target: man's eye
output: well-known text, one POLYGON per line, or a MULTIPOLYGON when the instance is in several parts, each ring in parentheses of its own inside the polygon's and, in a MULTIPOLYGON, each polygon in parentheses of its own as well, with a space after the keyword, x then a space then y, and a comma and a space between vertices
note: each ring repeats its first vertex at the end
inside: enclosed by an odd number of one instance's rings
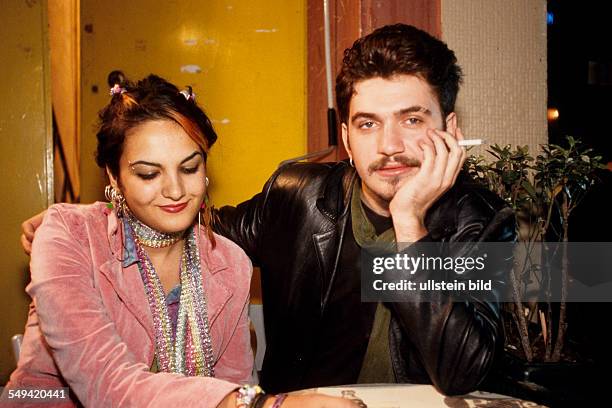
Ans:
POLYGON ((375 124, 374 123, 373 121, 368 121, 361 123, 359 126, 359 128, 364 129, 369 129, 373 128, 375 124))
POLYGON ((192 174, 197 172, 199 166, 194 166, 196 167, 190 167, 182 168, 182 171, 186 174, 192 174))
POLYGON ((159 173, 157 172, 154 172, 150 173, 137 173, 137 176, 144 180, 150 180, 155 178, 159 173))
POLYGON ((411 117, 406 120, 406 122, 407 124, 412 125, 412 126, 421 124, 423 121, 419 118, 415 117, 411 117))

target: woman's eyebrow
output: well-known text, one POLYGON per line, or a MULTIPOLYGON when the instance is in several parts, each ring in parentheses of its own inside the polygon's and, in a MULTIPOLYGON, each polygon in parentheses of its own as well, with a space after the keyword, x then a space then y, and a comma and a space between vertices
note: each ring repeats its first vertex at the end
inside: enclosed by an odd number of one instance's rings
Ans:
MULTIPOLYGON (((160 163, 150 162, 143 160, 133 162, 129 163, 130 166, 133 166, 141 164, 142 165, 146 165, 150 166, 159 167, 159 168, 163 167, 160 163)), ((201 152, 197 151, 194 151, 194 152, 180 162, 180 164, 185 164, 183 163, 187 162, 197 156, 202 156, 201 152)))
POLYGON ((189 161, 195 157, 199 155, 200 156, 202 156, 201 152, 197 151, 194 151, 193 153, 181 161, 181 165, 182 164, 188 161, 189 161))

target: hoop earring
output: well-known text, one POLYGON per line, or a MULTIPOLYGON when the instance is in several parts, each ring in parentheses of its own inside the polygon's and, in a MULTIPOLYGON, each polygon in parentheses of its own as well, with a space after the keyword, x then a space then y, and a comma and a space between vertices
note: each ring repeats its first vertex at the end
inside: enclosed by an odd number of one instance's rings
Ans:
POLYGON ((105 187, 105 197, 113 207, 115 209, 116 213, 119 218, 123 217, 125 210, 125 199, 123 195, 115 189, 110 184, 105 187))
POLYGON ((205 183, 206 187, 208 187, 210 182, 208 177, 206 175, 205 179, 205 183))
POLYGON ((352 157, 350 157, 349 160, 350 166, 353 167, 354 167, 354 165, 352 157))

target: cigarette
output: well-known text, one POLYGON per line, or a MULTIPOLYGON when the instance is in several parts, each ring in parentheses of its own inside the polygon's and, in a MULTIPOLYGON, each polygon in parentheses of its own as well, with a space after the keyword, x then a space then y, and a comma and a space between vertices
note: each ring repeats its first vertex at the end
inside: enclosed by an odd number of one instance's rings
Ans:
POLYGON ((484 144, 487 142, 483 139, 467 139, 463 140, 459 140, 458 143, 459 146, 475 146, 484 144))

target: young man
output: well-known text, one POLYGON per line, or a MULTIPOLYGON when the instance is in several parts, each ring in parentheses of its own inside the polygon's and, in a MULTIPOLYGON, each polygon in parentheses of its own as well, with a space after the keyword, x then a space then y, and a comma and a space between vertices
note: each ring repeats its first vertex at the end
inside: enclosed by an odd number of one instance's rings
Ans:
MULTIPOLYGON (((416 295, 383 306, 360 302, 360 248, 374 242, 412 243, 417 242, 514 241, 514 216, 499 198, 475 185, 460 173, 466 154, 456 141, 462 139, 454 109, 461 73, 453 52, 442 42, 409 25, 386 26, 356 41, 346 52, 335 88, 342 127, 342 138, 350 157, 350 163, 296 164, 280 168, 269 180, 260 194, 237 206, 221 208, 216 215, 215 230, 237 242, 261 269, 267 344, 261 379, 264 387, 273 390, 362 382, 427 382, 448 394, 466 393, 476 388, 489 370, 493 356, 504 343, 498 305, 483 301, 459 302, 441 298, 425 302, 416 295)), ((487 271, 490 278, 503 280, 504 267, 487 271)))
MULTIPOLYGON (((410 25, 385 26, 356 41, 345 53, 342 69, 337 79, 336 92, 344 142, 351 162, 319 164, 301 163, 281 167, 267 182, 262 192, 236 207, 223 207, 214 214, 214 230, 238 243, 261 269, 267 346, 261 377, 262 386, 269 392, 361 382, 408 382, 431 383, 446 394, 460 394, 475 390, 488 372, 494 356, 504 343, 498 305, 487 301, 453 302, 451 297, 423 300, 418 294, 408 295, 401 302, 361 303, 360 249, 377 242, 405 245, 417 242, 514 241, 514 216, 501 200, 474 184, 460 171, 466 154, 456 141, 462 139, 454 109, 461 73, 453 52, 442 42, 410 25)), ((506 266, 487 272, 492 279, 503 280, 506 266)), ((24 230, 33 229, 26 221, 24 230)))

